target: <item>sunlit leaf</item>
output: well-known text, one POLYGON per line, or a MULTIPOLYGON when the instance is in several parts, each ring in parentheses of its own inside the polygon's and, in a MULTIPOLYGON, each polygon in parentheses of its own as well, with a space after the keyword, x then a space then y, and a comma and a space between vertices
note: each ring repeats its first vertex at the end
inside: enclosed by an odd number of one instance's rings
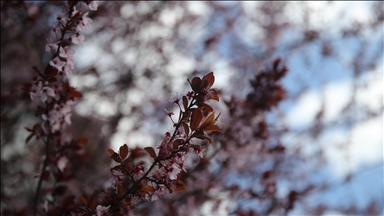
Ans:
POLYGON ((154 192, 155 190, 152 186, 148 185, 144 185, 140 190, 140 191, 147 192, 154 192))
POLYGON ((205 132, 220 132, 220 128, 216 125, 209 125, 203 128, 200 129, 203 130, 205 132))
POLYGON ((205 118, 199 127, 201 129, 209 125, 212 125, 214 120, 214 115, 215 113, 213 112, 205 118))

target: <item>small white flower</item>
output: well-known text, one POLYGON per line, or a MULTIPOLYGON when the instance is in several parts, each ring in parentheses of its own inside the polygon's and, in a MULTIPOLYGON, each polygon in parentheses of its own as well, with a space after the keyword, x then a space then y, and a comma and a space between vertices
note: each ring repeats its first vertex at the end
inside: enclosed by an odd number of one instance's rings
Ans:
POLYGON ((30 97, 32 101, 36 101, 37 98, 40 98, 42 102, 44 102, 48 100, 48 96, 53 98, 55 97, 55 93, 53 89, 47 86, 42 87, 44 86, 43 85, 41 81, 32 86, 30 93, 30 97))
POLYGON ((63 48, 61 47, 60 46, 59 55, 59 56, 66 59, 68 58, 72 58, 75 52, 75 51, 67 46, 63 48))
POLYGON ((93 1, 92 2, 91 1, 89 5, 88 5, 90 10, 95 11, 97 10, 98 6, 97 2, 93 1))
POLYGON ((48 42, 45 46, 45 50, 48 52, 50 52, 52 49, 55 53, 56 52, 58 47, 57 43, 59 42, 53 42, 55 41, 51 38, 47 39, 47 41, 48 42))
POLYGON ((78 33, 73 35, 72 35, 70 39, 72 43, 76 44, 81 43, 84 41, 85 37, 82 35, 78 33))
POLYGON ((99 216, 107 216, 108 214, 108 210, 110 206, 104 207, 106 206, 98 205, 96 208, 96 215, 99 216))
POLYGON ((61 61, 59 57, 57 57, 55 58, 49 62, 50 65, 54 67, 59 71, 61 71, 65 65, 67 63, 63 61, 61 61))
POLYGON ((172 181, 173 180, 177 179, 177 175, 179 174, 181 170, 179 166, 176 164, 172 164, 172 172, 169 173, 169 177, 172 181))

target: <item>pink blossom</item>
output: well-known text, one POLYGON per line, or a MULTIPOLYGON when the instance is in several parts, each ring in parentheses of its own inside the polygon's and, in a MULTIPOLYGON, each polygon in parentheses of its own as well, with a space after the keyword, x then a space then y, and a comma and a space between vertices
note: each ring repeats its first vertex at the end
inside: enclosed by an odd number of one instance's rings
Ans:
POLYGON ((51 35, 52 37, 56 37, 57 38, 59 34, 60 36, 62 33, 61 28, 55 24, 52 24, 51 27, 51 35))
POLYGON ((78 33, 75 34, 70 37, 71 42, 75 44, 82 43, 84 41, 85 37, 82 35, 78 33))
POLYGON ((71 124, 71 111, 73 104, 74 104, 72 100, 70 100, 65 103, 60 104, 55 104, 53 108, 48 114, 49 115, 44 114, 42 115, 42 119, 46 121, 49 121, 51 128, 52 133, 53 133, 60 130, 61 126, 64 126, 66 122, 66 124, 71 124))
POLYGON ((81 12, 80 10, 76 10, 76 9, 72 12, 71 17, 72 18, 82 13, 81 12))
POLYGON ((98 6, 97 2, 93 1, 91 1, 88 5, 90 10, 95 11, 97 10, 98 6))
POLYGON ((203 148, 200 146, 194 146, 193 151, 194 149, 194 153, 198 155, 202 158, 205 153, 203 148))
POLYGON ((84 28, 88 29, 89 31, 92 27, 92 21, 88 16, 88 12, 86 13, 82 16, 82 18, 78 23, 77 27, 77 31, 80 32, 84 30, 84 28))
POLYGON ((122 186, 123 180, 120 176, 124 176, 122 172, 119 170, 112 170, 112 174, 114 176, 112 176, 113 178, 109 180, 113 181, 111 182, 113 187, 122 186))
POLYGON ((174 111, 172 111, 169 109, 165 109, 165 114, 170 117, 175 114, 172 112, 174 111))
POLYGON ((63 173, 66 167, 67 167, 68 159, 67 157, 63 156, 64 157, 60 157, 60 158, 57 162, 57 166, 63 173))
POLYGON ((162 158, 167 158, 170 154, 172 151, 172 149, 170 145, 168 144, 167 140, 164 140, 158 148, 159 150, 159 156, 162 158))
POLYGON ((108 210, 110 206, 105 207, 105 206, 98 205, 96 208, 96 215, 99 216, 108 216, 109 214, 108 215, 108 210))
POLYGON ((57 19, 60 23, 61 21, 63 25, 65 25, 67 21, 66 15, 62 14, 64 13, 59 13, 61 14, 58 14, 57 19))
POLYGON ((172 164, 172 170, 169 174, 169 178, 172 180, 173 180, 177 179, 177 175, 179 174, 181 170, 179 166, 176 164, 172 164))
POLYGON ((145 169, 144 165, 140 164, 139 164, 134 167, 133 172, 134 177, 138 178, 137 179, 141 178, 144 173, 145 169))
POLYGON ((73 49, 69 48, 69 46, 67 46, 63 48, 61 47, 60 46, 59 55, 59 56, 66 59, 68 58, 72 58, 75 52, 73 49))
POLYGON ((72 73, 73 68, 74 70, 74 65, 72 61, 70 61, 64 66, 64 70, 63 70, 65 75, 71 75, 72 73))
POLYGON ((151 201, 153 201, 157 200, 164 195, 166 191, 166 187, 164 185, 160 184, 161 185, 157 185, 157 187, 155 189, 154 193, 152 194, 151 201))
POLYGON ((48 97, 48 96, 53 98, 54 96, 55 98, 55 93, 53 89, 47 86, 42 87, 44 86, 43 85, 41 81, 37 83, 37 85, 32 86, 32 88, 30 92, 30 96, 32 101, 35 101, 37 97, 40 97, 41 101, 43 102, 47 101, 48 97))
POLYGON ((57 57, 55 58, 49 62, 50 65, 54 67, 59 71, 61 71, 66 63, 63 61, 59 59, 61 58, 57 57))
POLYGON ((58 47, 57 43, 59 42, 54 42, 52 38, 48 38, 50 39, 47 39, 47 43, 48 42, 45 46, 45 50, 48 52, 50 52, 52 49, 55 53, 56 52, 58 47))
POLYGON ((179 98, 181 97, 177 95, 179 94, 176 94, 171 97, 171 102, 174 104, 178 104, 181 98, 179 98))

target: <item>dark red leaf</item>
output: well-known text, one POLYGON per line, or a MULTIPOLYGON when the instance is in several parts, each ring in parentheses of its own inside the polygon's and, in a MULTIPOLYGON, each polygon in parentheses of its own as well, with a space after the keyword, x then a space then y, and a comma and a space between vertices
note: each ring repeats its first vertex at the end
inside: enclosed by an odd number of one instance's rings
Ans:
POLYGON ((157 159, 155 158, 157 157, 155 152, 153 148, 151 147, 145 147, 144 149, 148 152, 153 159, 157 159))
POLYGON ((215 73, 211 72, 207 74, 203 77, 203 81, 207 80, 205 81, 209 82, 206 84, 208 85, 207 87, 209 88, 213 85, 215 80, 214 75, 214 74, 215 73))
POLYGON ((63 185, 58 185, 60 186, 55 187, 52 193, 53 196, 59 196, 64 194, 67 189, 67 186, 63 185))
POLYGON ((78 145, 84 145, 88 142, 87 138, 86 138, 82 136, 82 137, 79 138, 77 142, 78 145))
POLYGON ((220 132, 220 128, 216 125, 209 125, 207 126, 206 126, 203 128, 200 129, 203 130, 205 132, 220 132))
POLYGON ((209 94, 209 99, 219 101, 219 97, 217 91, 215 89, 211 89, 209 90, 210 96, 209 94))
POLYGON ((200 92, 202 85, 202 80, 198 77, 194 77, 192 80, 191 85, 191 89, 192 87, 193 91, 198 92, 200 92))
POLYGON ((144 185, 140 190, 140 191, 147 192, 154 192, 155 190, 152 186, 148 185, 144 185))
POLYGON ((80 196, 80 198, 83 204, 87 207, 88 207, 88 202, 86 198, 82 196, 80 196))
POLYGON ((69 7, 72 7, 76 5, 78 1, 70 0, 67 1, 69 7))
POLYGON ((49 171, 44 171, 43 176, 43 178, 42 179, 46 181, 50 180, 49 179, 50 173, 49 171))
POLYGON ((31 139, 34 135, 33 133, 31 134, 26 138, 25 143, 27 144, 31 139))
POLYGON ((213 108, 209 105, 204 103, 203 106, 204 111, 208 113, 213 112, 213 108))
POLYGON ((127 144, 124 144, 124 145, 120 147, 119 152, 120 157, 123 159, 125 159, 127 157, 129 149, 128 151, 128 147, 127 144))
POLYGON ((70 88, 69 94, 73 97, 76 98, 81 98, 82 96, 82 94, 78 91, 75 90, 75 88, 71 87, 70 88))
POLYGON ((181 123, 184 129, 185 134, 188 135, 189 135, 189 126, 184 122, 181 123))
POLYGON ((111 155, 111 158, 115 161, 119 163, 123 162, 122 161, 122 160, 118 154, 116 153, 115 153, 111 155))
POLYGON ((108 149, 108 152, 112 155, 115 153, 114 150, 110 149, 108 149))
POLYGON ((94 194, 91 199, 90 202, 89 207, 93 209, 97 207, 98 203, 98 196, 95 194, 94 194))
POLYGON ((194 131, 198 128, 201 121, 203 117, 201 111, 198 109, 193 109, 191 116, 191 120, 190 127, 192 131, 194 131))
POLYGON ((182 99, 183 101, 184 111, 186 111, 188 106, 188 101, 186 96, 183 96, 182 99))

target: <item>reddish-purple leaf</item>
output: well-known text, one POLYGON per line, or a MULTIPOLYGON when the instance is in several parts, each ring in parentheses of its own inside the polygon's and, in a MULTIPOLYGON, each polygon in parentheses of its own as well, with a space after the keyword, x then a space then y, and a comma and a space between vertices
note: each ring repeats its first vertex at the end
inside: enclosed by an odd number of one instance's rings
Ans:
POLYGON ((194 131, 198 128, 203 116, 202 115, 201 111, 198 109, 193 109, 191 116, 191 120, 190 127, 192 131, 194 131))
POLYGON ((87 138, 86 138, 82 136, 82 137, 79 138, 77 142, 78 145, 84 145, 88 142, 87 138))
POLYGON ((204 111, 208 113, 213 112, 213 108, 207 104, 204 103, 203 106, 204 111))
POLYGON ((219 97, 216 90, 214 89, 210 89, 209 91, 210 95, 209 98, 210 100, 214 100, 219 101, 219 97))
POLYGON ((185 134, 188 135, 189 135, 189 126, 184 122, 181 123, 184 129, 185 134))
POLYGON ((95 194, 94 194, 91 199, 90 202, 89 207, 92 208, 96 208, 98 204, 98 196, 95 194))
POLYGON ((148 185, 144 185, 140 190, 140 191, 147 192, 154 192, 155 190, 152 186, 148 185))
POLYGON ((183 96, 182 99, 183 101, 184 111, 186 111, 188 106, 188 101, 186 96, 183 96))
POLYGON ((155 152, 153 148, 151 147, 145 147, 144 149, 148 152, 153 159, 157 159, 155 158, 157 157, 155 152))
POLYGON ((115 153, 114 150, 110 149, 108 149, 108 152, 112 155, 115 153))
POLYGON ((82 96, 82 94, 78 91, 75 90, 75 88, 71 87, 69 91, 70 96, 74 97, 75 98, 81 98, 82 96))
POLYGON ((120 154, 121 159, 125 159, 127 157, 128 153, 128 148, 127 144, 124 144, 124 145, 120 147, 119 152, 119 156, 120 154))
POLYGON ((88 202, 86 198, 82 196, 80 196, 80 198, 83 203, 87 208, 88 206, 88 202))
POLYGON ((207 126, 215 124, 214 123, 214 117, 215 113, 213 112, 207 116, 202 123, 201 123, 199 128, 201 129, 207 126))
POLYGON ((191 86, 193 90, 193 91, 198 92, 200 92, 202 84, 202 80, 198 77, 195 77, 192 79, 191 86))
POLYGON ((215 73, 211 72, 207 74, 203 77, 203 81, 207 80, 206 81, 208 82, 208 86, 207 87, 209 88, 213 85, 215 80, 214 75, 214 74, 215 73))
POLYGON ((203 130, 205 132, 220 132, 220 128, 216 125, 209 125, 207 126, 206 126, 203 128, 200 129, 203 130))
POLYGON ((58 185, 60 186, 56 186, 53 191, 52 194, 54 196, 59 196, 64 194, 68 187, 64 185, 58 185))
POLYGON ((111 155, 111 158, 115 161, 119 163, 123 162, 122 161, 122 160, 118 154, 116 153, 115 153, 111 155))
POLYGON ((29 142, 34 135, 33 133, 31 134, 26 138, 25 143, 26 144, 29 142))

